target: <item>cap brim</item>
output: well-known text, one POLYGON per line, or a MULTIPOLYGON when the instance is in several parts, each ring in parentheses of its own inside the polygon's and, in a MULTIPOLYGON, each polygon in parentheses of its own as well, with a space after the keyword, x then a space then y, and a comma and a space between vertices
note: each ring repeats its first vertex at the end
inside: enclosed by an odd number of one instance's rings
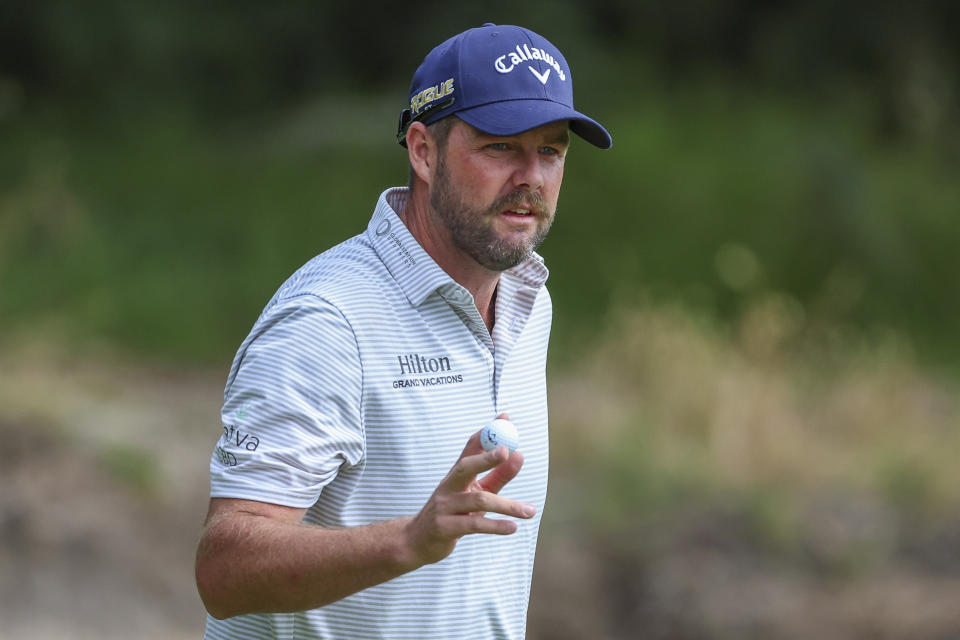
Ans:
POLYGON ((604 127, 592 119, 575 110, 554 101, 541 99, 522 99, 516 100, 502 101, 456 111, 455 115, 476 128, 487 133, 500 136, 511 136, 553 122, 565 120, 569 121, 570 130, 588 142, 601 149, 609 149, 612 145, 612 137, 604 127))

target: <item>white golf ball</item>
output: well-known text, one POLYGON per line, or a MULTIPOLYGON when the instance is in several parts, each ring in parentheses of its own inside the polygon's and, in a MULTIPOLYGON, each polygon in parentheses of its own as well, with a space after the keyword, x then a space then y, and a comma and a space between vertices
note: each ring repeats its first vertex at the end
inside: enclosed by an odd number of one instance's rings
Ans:
POLYGON ((484 450, 489 451, 494 449, 501 445, 506 446, 511 454, 518 448, 519 442, 519 435, 517 429, 510 421, 498 418, 488 423, 482 428, 480 436, 481 444, 484 450))

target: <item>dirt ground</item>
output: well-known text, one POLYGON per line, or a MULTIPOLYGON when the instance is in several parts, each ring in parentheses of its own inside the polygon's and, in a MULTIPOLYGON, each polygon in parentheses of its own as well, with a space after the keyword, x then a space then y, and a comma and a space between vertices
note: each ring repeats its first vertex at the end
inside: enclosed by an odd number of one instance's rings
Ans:
MULTIPOLYGON (((217 418, 225 371, 183 372, 174 369, 66 359, 42 349, 0 357, 0 444, 7 460, 0 468, 0 615, 3 638, 13 640, 138 638, 172 640, 201 637, 204 617, 192 580, 193 549, 206 506, 208 456, 220 432, 217 418)), ((567 505, 571 479, 560 477, 551 488, 531 600, 529 638, 536 640, 590 640, 729 638, 795 639, 902 638, 939 640, 960 637, 960 518, 910 536, 910 524, 854 500, 810 509, 811 522, 821 517, 825 525, 811 528, 803 565, 787 563, 753 543, 745 526, 750 514, 716 504, 696 507, 658 530, 639 529, 604 538, 580 525, 567 505), (829 562, 838 544, 856 544, 857 526, 864 521, 868 539, 890 545, 890 560, 849 574, 829 562)))
POLYGON ((122 638, 175 639, 200 637, 204 618, 192 579, 192 553, 206 506, 206 461, 218 435, 217 402, 222 387, 216 375, 141 369, 120 365, 69 362, 42 352, 0 363, 0 441, 7 454, 0 476, 4 488, 0 502, 0 610, 4 639, 95 639, 122 638))

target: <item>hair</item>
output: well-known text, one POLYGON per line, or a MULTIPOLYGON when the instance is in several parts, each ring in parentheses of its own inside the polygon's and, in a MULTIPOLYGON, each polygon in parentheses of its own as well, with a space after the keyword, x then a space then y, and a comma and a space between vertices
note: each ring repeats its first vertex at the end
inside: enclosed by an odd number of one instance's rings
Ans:
MULTIPOLYGON (((441 153, 445 151, 448 138, 451 131, 459 119, 453 114, 441 119, 427 126, 427 129, 438 144, 438 147, 441 153)), ((415 179, 415 174, 411 164, 410 168, 408 182, 408 187, 412 190, 415 179)))

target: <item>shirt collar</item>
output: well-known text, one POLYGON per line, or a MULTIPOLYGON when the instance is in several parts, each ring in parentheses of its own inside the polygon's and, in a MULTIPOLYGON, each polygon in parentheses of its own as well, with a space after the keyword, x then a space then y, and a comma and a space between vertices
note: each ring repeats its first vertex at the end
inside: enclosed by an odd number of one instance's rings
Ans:
MULTIPOLYGON (((414 306, 419 306, 429 295, 438 290, 446 297, 456 292, 467 292, 464 288, 453 280, 433 259, 410 233, 396 212, 403 210, 409 197, 409 189, 404 186, 385 190, 380 196, 367 230, 367 236, 384 264, 414 306)), ((526 261, 504 273, 535 289, 542 287, 549 274, 542 258, 534 252, 526 261)))

